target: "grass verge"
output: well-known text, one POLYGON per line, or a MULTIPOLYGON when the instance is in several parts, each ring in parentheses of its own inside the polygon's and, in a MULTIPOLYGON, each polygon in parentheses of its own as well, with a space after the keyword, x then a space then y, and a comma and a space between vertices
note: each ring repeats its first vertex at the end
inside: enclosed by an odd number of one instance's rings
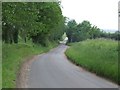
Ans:
POLYGON ((33 48, 33 45, 29 44, 5 44, 1 45, 3 46, 2 49, 2 88, 15 88, 16 84, 16 81, 17 73, 19 69, 21 64, 24 60, 24 58, 34 55, 46 52, 50 50, 52 48, 58 45, 56 43, 52 43, 51 45, 50 43, 48 47, 44 47, 36 45, 35 44, 33 48))
POLYGON ((102 76, 111 80, 115 82, 120 84, 120 80, 118 80, 118 75, 119 75, 120 78, 120 74, 118 74, 118 52, 119 51, 118 48, 118 42, 113 40, 100 39, 96 39, 94 40, 88 40, 80 42, 73 44, 75 43, 70 44, 70 48, 68 49, 67 50, 65 53, 70 60, 76 64, 82 67, 83 67, 88 70, 97 74, 98 75, 102 76))

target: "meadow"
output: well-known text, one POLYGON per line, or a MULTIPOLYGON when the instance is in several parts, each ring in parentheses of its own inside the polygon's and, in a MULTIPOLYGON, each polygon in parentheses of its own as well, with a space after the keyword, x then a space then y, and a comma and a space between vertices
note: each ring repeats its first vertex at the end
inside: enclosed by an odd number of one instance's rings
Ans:
POLYGON ((58 45, 55 43, 50 43, 48 47, 44 47, 39 45, 34 45, 34 46, 30 43, 28 43, 24 44, 26 43, 12 44, 4 44, 3 42, 2 47, 2 88, 15 88, 16 86, 17 73, 19 72, 19 69, 21 65, 25 60, 27 57, 31 57, 31 56, 43 53, 48 51, 52 48, 58 45))
POLYGON ((118 75, 120 78, 120 74, 118 74, 118 51, 119 53, 118 41, 106 39, 96 39, 92 40, 89 40, 83 41, 76 43, 69 43, 70 47, 65 53, 70 60, 77 65, 83 67, 83 68, 96 74, 97 75, 101 76, 112 81, 120 84, 120 80, 118 80, 118 75))

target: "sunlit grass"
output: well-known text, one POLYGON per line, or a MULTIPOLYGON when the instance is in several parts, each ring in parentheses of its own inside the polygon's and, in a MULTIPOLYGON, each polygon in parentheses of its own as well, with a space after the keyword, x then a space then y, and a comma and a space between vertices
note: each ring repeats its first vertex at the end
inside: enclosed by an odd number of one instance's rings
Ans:
POLYGON ((82 42, 70 44, 71 45, 69 49, 66 52, 66 54, 70 60, 78 65, 83 67, 97 74, 98 75, 105 77, 115 82, 118 82, 118 42, 113 40, 101 39, 97 39, 95 40, 87 40, 82 42))

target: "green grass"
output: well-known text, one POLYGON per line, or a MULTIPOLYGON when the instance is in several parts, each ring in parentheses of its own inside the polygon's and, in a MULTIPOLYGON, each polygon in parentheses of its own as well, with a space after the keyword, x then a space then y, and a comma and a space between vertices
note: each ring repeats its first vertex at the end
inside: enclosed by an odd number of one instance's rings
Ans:
MULTIPOLYGON (((93 40, 88 40, 80 42, 73 44, 75 43, 70 44, 70 48, 65 52, 67 56, 71 61, 80 66, 83 67, 88 70, 97 74, 98 75, 102 76, 111 80, 117 83, 118 81, 118 42, 113 40, 101 39, 97 39, 93 40)), ((119 76, 120 78, 120 73, 119 76)))
POLYGON ((25 58, 33 55, 38 54, 49 51, 52 48, 58 45, 55 43, 50 44, 48 47, 44 47, 36 45, 35 44, 33 48, 33 45, 29 43, 30 44, 24 44, 20 43, 22 44, 3 44, 2 47, 3 45, 2 50, 2 88, 15 88, 16 84, 15 82, 17 75, 17 73, 19 69, 21 64, 25 59, 25 58))

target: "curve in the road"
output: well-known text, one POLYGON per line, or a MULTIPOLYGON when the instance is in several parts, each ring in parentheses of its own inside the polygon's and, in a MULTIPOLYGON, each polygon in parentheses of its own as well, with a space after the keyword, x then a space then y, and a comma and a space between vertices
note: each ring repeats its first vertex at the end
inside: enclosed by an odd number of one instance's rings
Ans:
POLYGON ((64 53, 67 48, 67 46, 63 45, 61 45, 56 48, 45 54, 41 55, 36 58, 38 59, 34 61, 31 65, 28 77, 28 88, 115 88, 119 87, 115 84, 111 82, 97 76, 96 75, 89 72, 85 70, 80 67, 76 66, 70 62, 68 60, 64 54, 64 53))

